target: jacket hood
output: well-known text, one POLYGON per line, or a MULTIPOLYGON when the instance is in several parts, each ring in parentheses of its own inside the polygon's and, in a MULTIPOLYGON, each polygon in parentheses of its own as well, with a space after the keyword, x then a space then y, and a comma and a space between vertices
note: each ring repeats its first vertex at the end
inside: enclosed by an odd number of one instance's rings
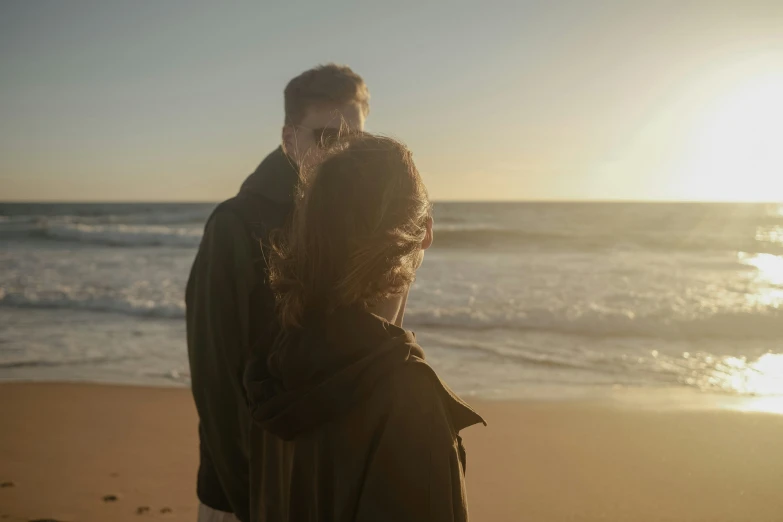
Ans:
POLYGON ((240 190, 240 194, 245 193, 260 195, 273 201, 281 203, 291 202, 298 183, 299 173, 296 163, 283 151, 282 147, 278 147, 263 160, 256 169, 243 183, 240 190))
POLYGON ((266 360, 254 360, 248 366, 244 377, 253 418, 268 431, 283 439, 290 440, 325 423, 358 404, 369 395, 380 381, 406 364, 416 364, 418 369, 428 372, 434 380, 437 393, 442 393, 457 431, 484 420, 444 385, 424 360, 424 353, 412 333, 397 327, 375 315, 360 309, 343 309, 312 325, 279 335, 272 352, 278 355, 274 378, 263 378, 269 374, 266 360))

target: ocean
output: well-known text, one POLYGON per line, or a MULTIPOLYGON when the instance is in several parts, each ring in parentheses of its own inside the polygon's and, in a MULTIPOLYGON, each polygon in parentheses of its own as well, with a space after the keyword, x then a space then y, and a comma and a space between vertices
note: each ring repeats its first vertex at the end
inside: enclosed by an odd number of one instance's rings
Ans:
MULTIPOLYGON (((783 397, 783 206, 762 204, 552 203, 436 203, 435 245, 427 254, 410 297, 404 325, 415 332, 432 365, 459 393, 486 398, 584 397, 613 390, 691 390, 729 396, 783 397)), ((189 384, 184 321, 184 288, 204 223, 215 204, 4 204, 0 204, 0 380, 79 381, 185 386, 189 384)))

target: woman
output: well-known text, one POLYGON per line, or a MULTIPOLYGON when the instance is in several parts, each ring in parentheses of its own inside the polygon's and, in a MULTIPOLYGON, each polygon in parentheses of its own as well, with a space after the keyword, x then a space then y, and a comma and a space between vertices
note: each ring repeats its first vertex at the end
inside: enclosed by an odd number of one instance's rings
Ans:
POLYGON ((253 443, 262 446, 251 481, 260 493, 251 509, 265 522, 292 521, 463 521, 468 519, 464 484, 465 454, 458 434, 461 429, 484 421, 438 379, 411 333, 401 329, 408 292, 425 251, 433 242, 431 208, 424 186, 407 148, 390 138, 365 135, 352 137, 330 152, 304 181, 289 231, 274 242, 269 258, 271 286, 277 295, 282 332, 268 359, 252 365, 245 378, 254 419, 265 431, 253 443))

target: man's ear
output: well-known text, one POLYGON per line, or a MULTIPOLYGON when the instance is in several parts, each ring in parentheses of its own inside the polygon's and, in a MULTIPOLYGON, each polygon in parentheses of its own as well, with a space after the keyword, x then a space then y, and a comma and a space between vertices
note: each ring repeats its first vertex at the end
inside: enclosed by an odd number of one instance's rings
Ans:
POLYGON ((426 250, 431 247, 434 240, 434 236, 433 227, 434 221, 432 217, 429 217, 426 224, 426 233, 421 245, 422 250, 426 250))
POLYGON ((282 143, 283 151, 293 160, 298 162, 298 158, 295 157, 297 153, 296 142, 296 131, 295 126, 287 124, 282 127, 282 143))

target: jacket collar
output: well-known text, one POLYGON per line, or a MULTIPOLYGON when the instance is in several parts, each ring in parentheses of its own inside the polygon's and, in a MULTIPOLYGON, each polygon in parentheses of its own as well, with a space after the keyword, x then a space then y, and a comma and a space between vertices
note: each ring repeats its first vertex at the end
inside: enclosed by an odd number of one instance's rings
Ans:
POLYGON ((299 180, 299 173, 298 168, 291 158, 286 155, 281 146, 279 147, 263 160, 257 168, 243 183, 240 190, 240 194, 247 193, 261 196, 277 203, 291 203, 299 180))
POLYGON ((430 375, 436 391, 444 400, 456 431, 484 421, 476 412, 445 385, 424 359, 424 353, 412 333, 397 327, 380 317, 353 307, 337 310, 312 328, 288 332, 277 339, 277 349, 283 348, 277 377, 270 379, 258 376, 265 374, 267 358, 252 361, 245 370, 245 384, 252 416, 259 424, 272 433, 288 440, 321 424, 360 403, 362 399, 370 395, 376 384, 403 365, 412 365, 430 375))

